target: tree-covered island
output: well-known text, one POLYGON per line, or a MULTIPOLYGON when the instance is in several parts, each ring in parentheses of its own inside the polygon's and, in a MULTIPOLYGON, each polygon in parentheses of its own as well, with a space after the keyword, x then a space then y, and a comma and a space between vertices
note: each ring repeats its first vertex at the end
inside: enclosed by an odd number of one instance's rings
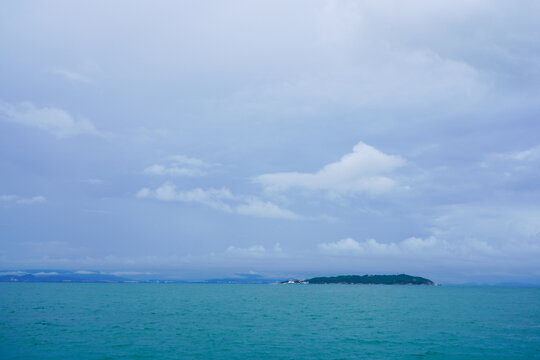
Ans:
POLYGON ((331 277, 317 277, 309 279, 297 279, 282 281, 281 284, 346 284, 383 285, 437 285, 432 281, 422 277, 406 275, 407 274, 400 274, 398 275, 343 275, 331 277))

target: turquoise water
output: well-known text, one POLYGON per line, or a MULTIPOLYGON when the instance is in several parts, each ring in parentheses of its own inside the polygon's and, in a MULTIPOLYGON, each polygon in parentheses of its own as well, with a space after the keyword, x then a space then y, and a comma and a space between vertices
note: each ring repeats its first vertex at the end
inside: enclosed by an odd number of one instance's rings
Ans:
POLYGON ((22 284, 2 283, 0 287, 0 359, 540 359, 540 288, 440 287, 409 286, 281 285, 133 284, 22 284))

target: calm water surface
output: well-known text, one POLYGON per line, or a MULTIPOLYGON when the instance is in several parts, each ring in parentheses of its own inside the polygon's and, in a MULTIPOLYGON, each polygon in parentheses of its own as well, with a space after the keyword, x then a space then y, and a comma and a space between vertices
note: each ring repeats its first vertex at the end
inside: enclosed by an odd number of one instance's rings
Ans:
POLYGON ((168 284, 24 284, 2 283, 0 287, 0 359, 540 359, 540 288, 523 288, 323 285, 319 286, 168 284))

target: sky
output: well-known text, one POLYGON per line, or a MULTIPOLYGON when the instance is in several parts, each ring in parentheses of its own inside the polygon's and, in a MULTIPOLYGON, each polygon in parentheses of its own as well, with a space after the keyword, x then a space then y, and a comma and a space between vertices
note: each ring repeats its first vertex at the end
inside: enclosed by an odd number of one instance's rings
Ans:
POLYGON ((19 1, 0 4, 0 269, 64 269, 129 274, 162 274, 187 280, 250 274, 282 278, 337 274, 406 273, 449 283, 517 281, 540 283, 540 5, 535 1, 451 1, 230 1, 19 1))

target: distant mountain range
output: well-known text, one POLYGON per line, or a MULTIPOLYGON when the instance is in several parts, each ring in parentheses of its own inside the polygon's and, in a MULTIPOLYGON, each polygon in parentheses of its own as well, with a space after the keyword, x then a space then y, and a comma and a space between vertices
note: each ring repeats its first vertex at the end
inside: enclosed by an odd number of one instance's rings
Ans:
POLYGON ((40 270, 0 271, 0 282, 29 282, 68 283, 70 282, 75 283, 196 283, 219 284, 260 284, 277 283, 283 279, 266 278, 258 274, 246 274, 242 273, 238 274, 234 277, 224 278, 217 278, 200 281, 188 281, 162 278, 150 279, 135 279, 94 271, 77 271, 55 270, 40 270))
POLYGON ((7 271, 3 272, 0 272, 0 282, 125 282, 131 280, 110 274, 104 274, 97 272, 87 272, 85 271, 81 272, 59 271, 20 271, 12 272, 7 271))
MULTIPOLYGON (((437 285, 431 280, 421 277, 403 274, 397 275, 346 275, 326 277, 316 277, 308 279, 295 279, 283 281, 283 278, 269 278, 253 273, 238 273, 231 277, 215 278, 199 281, 189 281, 172 278, 170 275, 146 273, 142 276, 135 273, 105 273, 98 271, 89 271, 81 270, 77 271, 41 269, 33 269, 31 270, 0 270, 0 282, 47 283, 191 283, 214 284, 269 284, 273 283, 304 284, 375 284, 398 285, 437 285)), ((445 283, 444 286, 490 286, 513 287, 539 287, 540 283, 499 282, 497 283, 445 283)))

